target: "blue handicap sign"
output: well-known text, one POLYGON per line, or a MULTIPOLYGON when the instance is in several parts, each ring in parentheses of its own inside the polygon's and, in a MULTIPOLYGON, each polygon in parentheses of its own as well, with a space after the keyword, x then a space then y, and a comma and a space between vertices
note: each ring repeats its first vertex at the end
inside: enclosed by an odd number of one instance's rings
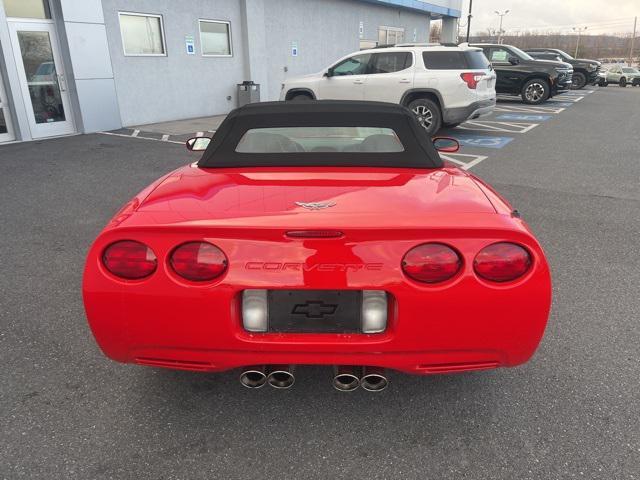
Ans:
POLYGON ((503 114, 495 118, 499 120, 530 121, 546 121, 553 117, 550 115, 536 115, 514 114, 503 114))
POLYGON ((499 137, 495 136, 473 135, 455 135, 456 138, 462 146, 501 149, 514 139, 511 137, 499 137))

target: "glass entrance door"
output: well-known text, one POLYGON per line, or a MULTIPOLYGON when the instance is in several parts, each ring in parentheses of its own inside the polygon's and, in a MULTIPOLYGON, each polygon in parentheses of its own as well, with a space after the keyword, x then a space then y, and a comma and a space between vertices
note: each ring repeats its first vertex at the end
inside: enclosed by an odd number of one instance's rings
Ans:
POLYGON ((11 34, 14 56, 18 69, 23 97, 28 108, 29 121, 32 137, 37 138, 73 133, 75 129, 71 115, 69 96, 64 72, 60 58, 54 24, 50 22, 16 22, 10 21, 9 25, 11 34))
POLYGON ((0 143, 10 141, 15 139, 12 128, 10 115, 7 103, 6 91, 5 93, 2 79, 0 74, 0 143))

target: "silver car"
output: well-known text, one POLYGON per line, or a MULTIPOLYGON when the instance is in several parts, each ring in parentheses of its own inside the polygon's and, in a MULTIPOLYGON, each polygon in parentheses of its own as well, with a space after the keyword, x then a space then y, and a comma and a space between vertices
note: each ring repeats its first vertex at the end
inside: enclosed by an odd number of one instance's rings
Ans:
POLYGON ((604 81, 601 85, 606 86, 610 83, 617 83, 620 87, 625 87, 629 84, 633 86, 640 86, 640 72, 635 68, 616 65, 608 69, 604 81))

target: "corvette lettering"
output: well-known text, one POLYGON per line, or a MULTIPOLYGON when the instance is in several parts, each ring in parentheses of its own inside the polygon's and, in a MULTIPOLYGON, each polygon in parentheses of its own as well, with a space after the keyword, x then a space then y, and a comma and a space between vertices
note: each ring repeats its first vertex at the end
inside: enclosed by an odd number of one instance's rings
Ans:
POLYGON ((311 272, 315 271, 326 272, 338 272, 359 271, 363 270, 372 271, 382 271, 383 263, 361 263, 357 264, 345 263, 321 263, 309 265, 302 263, 261 262, 247 262, 244 269, 251 270, 280 271, 296 271, 311 272))

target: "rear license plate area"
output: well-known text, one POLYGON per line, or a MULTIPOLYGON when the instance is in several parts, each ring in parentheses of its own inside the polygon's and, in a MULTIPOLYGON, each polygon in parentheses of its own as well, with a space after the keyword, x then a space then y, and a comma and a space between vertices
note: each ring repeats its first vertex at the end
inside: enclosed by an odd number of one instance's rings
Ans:
POLYGON ((268 332, 297 333, 359 333, 361 329, 362 292, 349 290, 269 290, 268 295, 268 332))

